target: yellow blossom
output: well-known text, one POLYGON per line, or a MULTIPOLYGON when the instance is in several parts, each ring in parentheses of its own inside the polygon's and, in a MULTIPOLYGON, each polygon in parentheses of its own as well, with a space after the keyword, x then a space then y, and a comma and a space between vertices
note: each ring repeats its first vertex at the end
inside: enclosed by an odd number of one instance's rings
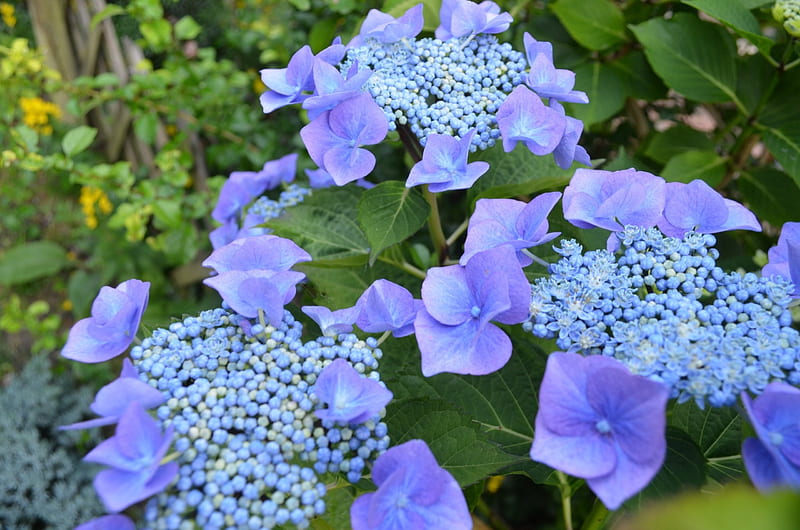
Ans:
POLYGON ((98 225, 97 215, 98 209, 103 215, 108 215, 114 209, 108 197, 101 189, 90 186, 82 186, 81 193, 79 200, 85 219, 86 226, 91 229, 95 229, 98 225))
POLYGON ((18 101, 23 112, 23 119, 24 123, 41 134, 48 135, 52 134, 53 129, 49 122, 51 117, 58 119, 61 115, 60 109, 56 104, 49 102, 37 97, 23 97, 18 101))
POLYGON ((0 17, 5 25, 9 27, 15 27, 17 20, 15 16, 15 10, 14 6, 6 2, 0 2, 0 17))

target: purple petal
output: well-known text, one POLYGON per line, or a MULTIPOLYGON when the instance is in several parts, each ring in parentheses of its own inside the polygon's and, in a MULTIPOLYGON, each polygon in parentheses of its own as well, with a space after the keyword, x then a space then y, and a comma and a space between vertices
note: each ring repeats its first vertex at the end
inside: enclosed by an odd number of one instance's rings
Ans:
POLYGON ((572 437, 592 437, 597 435, 596 423, 602 419, 590 405, 586 396, 587 366, 583 357, 574 353, 554 352, 548 356, 546 368, 539 395, 539 407, 536 420, 555 436, 572 437))
POLYGON ((616 510, 627 499, 639 492, 651 481, 663 464, 664 457, 666 453, 665 448, 660 459, 656 459, 646 463, 638 463, 629 459, 627 455, 618 449, 616 463, 613 471, 606 475, 587 478, 587 484, 609 510, 616 510))
POLYGON ((358 316, 355 323, 362 330, 369 333, 383 332, 388 330, 397 331, 412 325, 416 315, 417 305, 410 292, 401 286, 385 279, 379 279, 372 283, 359 298, 356 304, 358 311, 358 316))
POLYGON ((201 264, 205 267, 212 268, 219 273, 230 271, 264 270, 281 271, 288 270, 298 262, 311 261, 311 256, 291 240, 273 235, 262 235, 243 239, 237 239, 227 245, 216 250, 201 264))
POLYGON ((563 136, 566 125, 566 119, 560 113, 544 105, 539 97, 525 86, 518 85, 501 105, 496 114, 498 125, 502 135, 503 147, 506 152, 512 151, 518 142, 523 142, 531 152, 537 155, 543 155, 553 152, 563 136))
POLYGON ((356 146, 371 145, 381 142, 386 136, 388 129, 388 121, 383 111, 374 101, 368 93, 363 93, 357 97, 344 101, 330 112, 329 123, 331 131, 337 136, 347 142, 355 142, 356 146))
POLYGON ((136 530, 133 521, 125 515, 112 514, 99 517, 77 526, 76 526, 74 530, 136 530))
POLYGON ((441 324, 450 325, 458 325, 470 319, 472 307, 477 305, 477 301, 471 291, 467 282, 464 268, 456 265, 444 267, 434 267, 428 270, 421 289, 422 300, 428 313, 441 324))
POLYGON ((522 210, 516 219, 515 230, 519 238, 527 242, 532 246, 546 242, 557 236, 560 233, 547 233, 549 226, 547 218, 555 205, 561 197, 561 192, 550 192, 539 195, 529 202, 522 210))
POLYGON ((784 472, 784 466, 780 465, 778 460, 771 450, 767 449, 766 445, 758 439, 754 438, 748 438, 744 440, 742 447, 742 457, 748 474, 753 484, 760 492, 765 493, 777 488, 785 487, 788 482, 784 472))
POLYGON ((106 469, 99 472, 94 479, 94 488, 107 510, 113 513, 121 511, 165 489, 178 472, 178 465, 173 462, 163 465, 149 480, 143 479, 142 474, 112 469, 106 469))
POLYGON ((531 292, 531 287, 517 259, 514 248, 508 245, 503 245, 475 254, 464 267, 467 281, 480 309, 481 321, 495 320, 505 324, 515 324, 523 322, 528 316, 531 292))
POLYGON ((361 423, 379 415, 380 412, 392 398, 392 393, 378 382, 359 374, 347 360, 339 358, 335 360, 323 369, 316 381, 314 388, 314 392, 320 400, 328 408, 315 410, 315 413, 320 419, 344 423, 361 423))
POLYGON ((340 147, 337 146, 328 150, 323 156, 322 165, 329 173, 336 184, 340 186, 359 179, 366 176, 374 169, 376 162, 375 156, 367 150, 362 148, 340 147))
POLYGON ((325 336, 334 336, 343 333, 348 333, 353 330, 353 325, 357 316, 357 308, 354 307, 332 311, 328 308, 323 306, 304 306, 300 309, 316 322, 325 336))

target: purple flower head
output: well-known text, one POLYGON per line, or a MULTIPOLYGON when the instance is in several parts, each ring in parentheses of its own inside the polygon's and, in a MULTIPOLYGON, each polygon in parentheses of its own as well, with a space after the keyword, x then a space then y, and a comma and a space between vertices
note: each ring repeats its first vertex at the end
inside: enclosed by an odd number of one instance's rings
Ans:
POLYGON ((489 169, 489 163, 482 161, 467 163, 470 144, 477 130, 472 128, 461 140, 448 135, 434 134, 429 135, 424 149, 422 159, 413 166, 406 182, 406 188, 421 184, 429 184, 429 190, 433 192, 466 189, 470 188, 477 179, 489 169))
POLYGON ((359 424, 378 416, 394 395, 380 383, 358 373, 347 360, 338 358, 324 368, 317 379, 313 391, 323 404, 328 406, 323 409, 317 409, 315 413, 319 419, 347 424, 359 424))
POLYGON ((421 440, 412 440, 391 448, 377 458, 372 470, 372 478, 378 487, 377 491, 361 495, 353 503, 350 509, 352 530, 389 530, 402 529, 435 530, 446 528, 452 530, 464 530, 472 528, 472 519, 461 488, 451 474, 439 466, 437 461, 425 442, 421 440))
MULTIPOLYGON (((565 69, 556 69, 552 61, 552 56, 545 53, 538 53, 530 64, 530 70, 524 82, 541 97, 559 101, 585 104, 589 102, 588 96, 584 92, 572 90, 575 82, 575 73, 565 69)), ((534 47, 528 48, 526 45, 526 51, 534 47)))
MULTIPOLYGON (((336 183, 326 170, 319 168, 317 169, 306 169, 305 172, 309 179, 309 184, 311 188, 323 188, 336 185, 336 183)), ((374 184, 364 179, 360 179, 355 182, 355 184, 366 189, 374 187, 374 184)))
POLYGON ((291 240, 268 234, 244 239, 238 239, 214 251, 202 264, 205 267, 211 268, 220 273, 233 270, 244 271, 260 269, 275 271, 286 271, 299 262, 311 261, 312 257, 304 250, 291 240))
POLYGON ((283 306, 293 299, 296 293, 296 285, 305 278, 305 274, 294 271, 281 271, 254 269, 245 271, 225 271, 202 282, 216 290, 227 304, 237 313, 247 318, 257 318, 260 309, 264 311, 267 321, 274 325, 278 325, 283 317, 283 306))
MULTIPOLYGON (((289 61, 287 68, 275 69, 262 69, 260 73, 262 82, 272 90, 261 93, 260 100, 264 113, 269 113, 283 106, 303 102, 314 89, 313 69, 315 57, 311 50, 310 46, 306 45, 296 52, 289 61)), ((337 40, 332 45, 319 53, 316 57, 331 64, 336 64, 344 57, 345 47, 337 40)))
POLYGON ((307 98, 303 103, 303 108, 307 110, 309 119, 313 120, 325 111, 333 109, 341 102, 361 94, 363 85, 372 74, 371 70, 367 69, 359 70, 356 62, 347 73, 347 78, 343 77, 337 68, 320 59, 316 59, 313 68, 313 73, 316 90, 315 94, 307 98))
POLYGON ((631 373, 616 359, 599 355, 583 356, 573 353, 556 352, 549 355, 539 394, 539 407, 535 422, 534 440, 530 453, 531 458, 568 474, 586 479, 587 484, 608 509, 617 509, 623 502, 646 486, 662 466, 666 453, 666 407, 670 389, 665 385, 631 373))
POLYGON ((762 268, 762 276, 769 276, 776 275, 781 276, 792 281, 794 285, 794 289, 791 295, 794 298, 800 298, 800 223, 796 222, 787 222, 783 226, 776 246, 772 247, 768 252, 769 262, 762 268))
POLYGON ((666 184, 666 199, 662 218, 657 225, 666 236, 681 238, 688 232, 693 230, 700 233, 714 233, 731 230, 743 229, 761 232, 761 227, 753 213, 737 202, 725 198, 703 181, 698 179, 687 183, 672 182, 666 184))
POLYGON ((414 299, 411 293, 400 285, 384 279, 380 279, 373 282, 362 294, 357 301, 358 315, 355 323, 362 330, 369 333, 383 332, 391 330, 396 338, 408 335, 414 332, 414 321, 420 301, 414 299))
POLYGON ((77 526, 76 526, 74 530, 136 530, 133 521, 125 515, 112 514, 99 517, 77 526))
POLYGON ((110 467, 99 472, 94 479, 95 490, 109 512, 116 513, 163 490, 178 473, 178 464, 173 462, 161 465, 161 462, 172 441, 173 431, 171 426, 162 434, 157 421, 152 418, 138 402, 132 402, 126 409, 120 418, 114 436, 102 442, 83 458, 84 460, 101 464, 110 467))
POLYGON ((451 38, 470 37, 480 33, 492 34, 501 33, 507 30, 513 20, 512 16, 506 12, 500 13, 500 7, 494 2, 487 0, 477 4, 468 0, 443 0, 440 10, 440 25, 435 31, 436 38, 443 41, 451 38))
POLYGON ((275 189, 282 183, 289 183, 293 181, 296 173, 296 168, 298 157, 298 153, 291 153, 275 160, 267 161, 261 170, 256 174, 255 181, 255 187, 260 190, 257 195, 261 195, 264 191, 275 189))
POLYGON ((412 7, 397 19, 376 9, 370 9, 361 27, 359 34, 348 43, 348 48, 360 47, 369 39, 373 39, 381 43, 390 44, 406 38, 410 39, 416 37, 422 29, 424 23, 423 16, 423 4, 420 3, 412 7))
POLYGON ((376 104, 367 92, 342 102, 332 110, 326 111, 301 129, 300 134, 312 160, 328 172, 336 183, 340 186, 363 177, 371 172, 376 162, 374 155, 360 146, 377 144, 385 138, 388 131, 388 121, 382 109, 376 104))
POLYGON ((608 171, 578 168, 564 192, 563 199, 564 218, 579 228, 589 228, 598 227, 613 231, 621 231, 625 225, 633 225, 643 227, 653 227, 660 220, 663 210, 666 197, 666 188, 664 179, 646 172, 630 169, 612 172, 608 171))
POLYGON ((213 249, 218 249, 237 239, 239 231, 239 226, 237 221, 235 218, 231 218, 220 226, 210 232, 209 237, 213 249))
POLYGON ((777 381, 769 384, 761 394, 752 401, 746 393, 742 393, 741 398, 748 417, 758 438, 748 438, 743 442, 742 455, 747 470, 752 482, 759 491, 765 492, 777 488, 791 488, 800 491, 800 389, 785 383, 777 381))
POLYGON ((547 217, 562 195, 558 192, 540 194, 528 203, 511 199, 478 199, 475 210, 470 219, 462 257, 459 262, 464 265, 476 254, 485 250, 508 244, 515 249, 520 265, 524 267, 531 264, 533 260, 521 250, 548 242, 558 236, 561 232, 548 232, 549 226, 547 217))
POLYGON ((508 152, 512 151, 518 142, 524 143, 533 154, 542 155, 552 153, 559 144, 564 134, 566 126, 565 117, 558 111, 544 105, 539 96, 523 85, 518 85, 500 106, 496 114, 497 123, 501 133, 504 151, 508 152))
POLYGON ((341 333, 348 333, 353 330, 353 325, 358 315, 356 307, 341 309, 333 311, 326 307, 322 306, 303 306, 300 310, 316 322, 325 336, 336 336, 341 333))
POLYGON ((113 358, 124 352, 133 341, 144 311, 148 303, 150 283, 132 279, 121 283, 115 288, 103 286, 92 304, 90 317, 80 320, 71 328, 67 341, 61 353, 66 358, 86 363, 99 363, 113 358))
POLYGON ((511 342, 507 335, 491 321, 507 324, 518 324, 527 318, 530 300, 531 286, 522 270, 513 247, 504 245, 475 254, 464 266, 457 265, 430 268, 422 286, 422 299, 424 306, 418 310, 414 325, 416 336, 422 357, 422 374, 429 376, 442 372, 482 375, 496 371, 506 364, 511 354, 511 342))
POLYGON ((553 156, 558 166, 563 169, 567 169, 575 162, 591 167, 591 160, 587 152, 582 146, 577 145, 583 130, 583 122, 575 118, 566 115, 563 107, 557 101, 551 100, 550 107, 564 115, 566 122, 564 134, 553 152, 553 156))
POLYGON ((529 65, 533 65, 535 60, 538 55, 543 55, 551 63, 553 63, 553 58, 552 43, 545 41, 538 41, 531 35, 527 32, 524 32, 523 41, 527 61, 529 65))
POLYGON ((137 401, 146 409, 150 409, 164 403, 167 399, 163 393, 152 386, 138 379, 138 373, 130 360, 126 358, 123 362, 123 368, 119 378, 103 387, 98 391, 90 408, 99 418, 94 419, 59 427, 62 430, 84 429, 116 423, 125 411, 130 403, 137 401))

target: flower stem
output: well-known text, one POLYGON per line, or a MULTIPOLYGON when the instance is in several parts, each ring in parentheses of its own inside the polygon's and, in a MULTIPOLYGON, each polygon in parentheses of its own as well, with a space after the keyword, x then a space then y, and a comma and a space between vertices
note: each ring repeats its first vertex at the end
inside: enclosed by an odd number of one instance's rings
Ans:
POLYGON ((379 346, 390 336, 392 332, 391 330, 387 330, 378 338, 377 342, 377 346, 379 346))
POLYGON ((529 257, 536 263, 544 267, 549 270, 550 263, 542 259, 535 255, 527 249, 521 249, 522 253, 529 257))
POLYGON ((600 500, 596 499, 589 514, 581 526, 581 530, 600 530, 605 524, 610 514, 608 510, 600 500))
POLYGON ((461 223, 451 235, 447 238, 445 242, 448 247, 453 245, 458 238, 466 231, 469 221, 469 217, 461 223))
POLYGON ((423 280, 426 278, 426 274, 424 271, 405 261, 396 261, 382 255, 377 258, 378 260, 394 266, 398 268, 411 275, 423 280))
POLYGON ((559 482, 559 487, 561 495, 562 505, 562 510, 565 526, 565 530, 573 530, 571 506, 571 496, 570 487, 566 475, 560 471, 556 472, 559 482))
POLYGON ((430 191, 428 185, 424 185, 423 190, 424 196, 430 206, 431 210, 428 219, 429 231, 434 248, 439 253, 439 264, 444 263, 448 256, 448 244, 442 228, 437 199, 436 194, 430 191))

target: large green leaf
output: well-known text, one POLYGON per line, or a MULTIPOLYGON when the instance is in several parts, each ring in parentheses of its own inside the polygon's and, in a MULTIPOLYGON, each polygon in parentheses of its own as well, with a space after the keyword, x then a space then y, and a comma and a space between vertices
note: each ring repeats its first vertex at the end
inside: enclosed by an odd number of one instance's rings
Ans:
POLYGON ((667 89, 659 77, 655 74, 641 51, 636 50, 624 55, 615 61, 608 63, 608 67, 617 72, 624 85, 626 94, 629 97, 651 101, 662 98, 666 95, 667 89))
POLYGON ((553 11, 574 39, 583 46, 592 50, 604 50, 625 41, 626 37, 624 16, 619 7, 609 0, 560 0, 551 6, 553 11))
POLYGON ((718 20, 758 47, 762 53, 768 55, 774 42, 770 39, 761 34, 761 30, 758 22, 754 15, 738 0, 681 0, 685 4, 690 5, 718 20))
POLYGON ((352 212, 357 211, 358 203, 363 190, 357 186, 346 186, 339 188, 326 188, 317 190, 300 204, 288 208, 283 216, 265 223, 278 235, 289 238, 311 254, 315 265, 347 266, 365 263, 369 252, 369 244, 352 212))
POLYGON ((692 150, 709 150, 713 149, 714 145, 713 141, 704 133, 683 124, 678 124, 662 132, 653 134, 650 138, 644 150, 644 155, 662 164, 666 164, 673 157, 684 152, 692 150))
POLYGON ((627 86, 624 80, 617 70, 608 66, 595 61, 582 64, 575 69, 576 77, 575 89, 587 92, 589 99, 589 104, 568 104, 570 114, 584 122, 585 128, 603 121, 614 115, 623 108, 627 95, 627 86))
POLYGON ((324 498, 326 505, 326 509, 324 514, 311 520, 310 527, 313 530, 348 530, 351 528, 350 519, 350 508, 356 497, 355 488, 346 483, 344 484, 339 484, 329 489, 324 498))
POLYGON ((696 179, 703 180, 713 187, 721 182, 726 172, 726 159, 709 150, 690 150, 676 155, 669 160, 661 172, 661 176, 669 182, 682 182, 687 183, 696 179))
POLYGON ((470 416, 459 411, 446 401, 439 399, 413 399, 390 403, 387 409, 386 419, 394 445, 414 439, 423 439, 437 458, 437 462, 451 473, 462 486, 474 483, 492 474, 515 460, 515 456, 502 452, 498 446, 487 440, 480 427, 470 416))
POLYGON ((472 203, 480 198, 502 198, 518 195, 526 195, 562 187, 569 183, 575 167, 580 167, 576 162, 571 169, 565 170, 558 167, 551 156, 539 156, 532 154, 523 144, 518 144, 514 150, 508 153, 503 151, 502 145, 498 142, 494 147, 478 153, 474 160, 486 160, 490 165, 490 169, 476 181, 468 191, 468 197, 472 203))
POLYGON ((412 235, 424 225, 430 211, 430 206, 421 194, 415 188, 407 188, 402 181, 386 181, 364 192, 358 204, 358 220, 370 244, 370 264, 374 263, 376 258, 383 250, 392 245, 405 240, 412 235))
POLYGON ((655 71, 669 87, 691 99, 706 102, 734 101, 739 108, 744 108, 735 93, 736 83, 736 49, 733 39, 724 28, 712 23, 702 21, 689 13, 677 13, 671 20, 652 19, 631 28, 643 46, 648 60, 655 71))
POLYGON ((762 131, 764 143, 789 175, 800 185, 800 107, 796 104, 797 98, 797 88, 800 84, 800 73, 795 69, 784 75, 761 115, 759 121, 762 131))
POLYGON ((55 274, 64 268, 68 262, 65 250, 55 242, 45 240, 26 243, 13 247, 0 255, 0 285, 17 285, 55 274))
POLYGON ((756 168, 750 171, 742 173, 736 183, 747 205, 759 219, 766 221, 776 227, 797 219, 797 206, 800 202, 800 189, 795 181, 783 172, 773 168, 756 168))

